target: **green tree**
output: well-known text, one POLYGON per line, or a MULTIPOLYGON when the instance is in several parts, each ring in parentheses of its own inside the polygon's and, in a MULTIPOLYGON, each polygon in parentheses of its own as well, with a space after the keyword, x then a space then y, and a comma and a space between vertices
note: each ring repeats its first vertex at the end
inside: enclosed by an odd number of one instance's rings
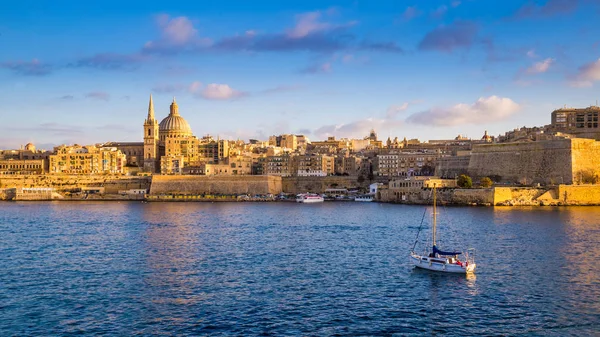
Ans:
POLYGON ((481 187, 488 188, 492 186, 493 185, 493 181, 488 177, 484 177, 480 179, 480 183, 481 187))
POLYGON ((458 177, 457 184, 459 187, 466 188, 471 188, 472 186, 472 181, 471 177, 468 176, 463 174, 458 177))

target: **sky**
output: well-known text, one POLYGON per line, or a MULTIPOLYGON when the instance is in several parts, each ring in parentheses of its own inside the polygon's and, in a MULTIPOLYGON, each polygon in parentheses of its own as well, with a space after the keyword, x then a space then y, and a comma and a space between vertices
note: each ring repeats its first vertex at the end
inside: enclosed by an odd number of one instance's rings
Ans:
POLYGON ((230 139, 267 139, 269 135, 291 133, 307 135, 313 141, 330 136, 364 138, 373 127, 381 138, 450 139, 460 135, 479 139, 486 130, 494 136, 524 126, 549 125, 551 111, 564 106, 583 107, 597 104, 600 75, 600 0, 470 0, 242 1, 50 1, 5 1, 0 12, 0 149, 18 148, 29 142, 47 150, 58 144, 91 144, 112 141, 142 141, 149 96, 153 95, 156 118, 166 118, 173 96, 196 136, 210 135, 230 139))

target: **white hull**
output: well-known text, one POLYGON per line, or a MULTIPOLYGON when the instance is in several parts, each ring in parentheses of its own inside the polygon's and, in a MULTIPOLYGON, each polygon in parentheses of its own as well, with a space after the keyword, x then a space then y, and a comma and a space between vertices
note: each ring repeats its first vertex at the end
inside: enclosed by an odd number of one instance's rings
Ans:
POLYGON ((297 196, 296 201, 296 202, 301 203, 320 203, 324 202, 324 198, 321 196, 317 194, 302 194, 297 196))
POLYGON ((361 202, 371 202, 374 200, 371 198, 355 198, 354 201, 361 202))
POLYGON ((436 271, 448 273, 459 273, 463 274, 475 272, 476 264, 474 263, 466 265, 464 263, 461 265, 454 263, 449 263, 447 259, 443 258, 431 258, 427 256, 422 256, 412 253, 410 257, 411 262, 415 267, 433 271, 436 271))
POLYGON ((324 202, 324 199, 322 198, 311 198, 309 199, 300 199, 296 200, 296 202, 301 203, 320 203, 324 202))

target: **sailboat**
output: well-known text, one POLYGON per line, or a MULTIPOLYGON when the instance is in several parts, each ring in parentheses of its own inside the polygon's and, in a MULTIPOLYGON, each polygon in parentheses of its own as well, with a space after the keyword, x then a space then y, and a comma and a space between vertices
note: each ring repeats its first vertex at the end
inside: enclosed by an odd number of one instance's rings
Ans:
POLYGON ((433 190, 433 206, 432 249, 429 253, 425 252, 424 255, 417 254, 414 250, 418 240, 418 235, 410 255, 410 261, 415 267, 434 271, 449 273, 458 273, 465 274, 474 272, 476 267, 474 249, 468 249, 466 253, 455 251, 443 251, 438 248, 436 244, 436 227, 437 223, 436 202, 436 189, 434 185, 433 190), (463 260, 458 258, 463 255, 463 260))

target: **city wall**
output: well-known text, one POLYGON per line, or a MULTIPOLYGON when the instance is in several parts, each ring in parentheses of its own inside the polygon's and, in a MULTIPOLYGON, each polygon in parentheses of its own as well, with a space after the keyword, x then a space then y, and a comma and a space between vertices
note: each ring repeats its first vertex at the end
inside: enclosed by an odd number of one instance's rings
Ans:
POLYGON ((318 193, 324 193, 326 189, 333 188, 344 189, 360 187, 364 187, 369 184, 368 179, 360 185, 357 181, 357 177, 353 176, 328 176, 324 177, 284 177, 282 180, 283 192, 287 193, 296 194, 309 192, 318 193))
POLYGON ((281 177, 273 176, 193 176, 181 176, 153 175, 150 191, 150 195, 171 194, 196 195, 203 194, 226 194, 230 195, 237 194, 249 194, 253 195, 260 194, 277 194, 282 192, 282 181, 281 177))
POLYGON ((558 187, 557 196, 559 201, 564 204, 575 205, 600 205, 600 185, 561 185, 558 187))
POLYGON ((548 184, 562 183, 569 184, 573 182, 572 159, 572 148, 570 139, 561 140, 529 142, 474 145, 468 168, 469 174, 475 178, 494 176, 500 176, 503 181, 516 182, 527 184, 537 183, 548 184))
MULTIPOLYGON (((572 158, 573 176, 576 183, 592 183, 594 179, 600 180, 600 142, 586 139, 571 139, 572 149, 572 158)), ((600 181, 596 181, 596 183, 600 183, 600 181)))
MULTIPOLYGON (((600 205, 600 185, 560 185, 552 187, 543 188, 525 187, 497 187, 486 189, 438 189, 438 201, 441 203, 457 205, 516 206, 551 206, 600 205)), ((380 191, 379 196, 381 202, 388 202, 412 204, 432 204, 432 195, 430 189, 416 189, 410 192, 404 192, 404 197, 396 195, 393 189, 380 191)))
POLYGON ((44 187, 49 187, 53 188, 58 192, 63 192, 85 187, 104 187, 105 194, 117 194, 119 190, 138 189, 150 189, 151 177, 137 177, 113 175, 12 175, 10 176, 0 176, 0 188, 44 187))

